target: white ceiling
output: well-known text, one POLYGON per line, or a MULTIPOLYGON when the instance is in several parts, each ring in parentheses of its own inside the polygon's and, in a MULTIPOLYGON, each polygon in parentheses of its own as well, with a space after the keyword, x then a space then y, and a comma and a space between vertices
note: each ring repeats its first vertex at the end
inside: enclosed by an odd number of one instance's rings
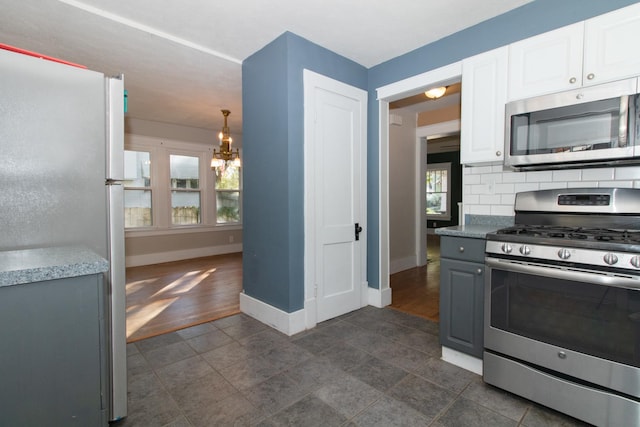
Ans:
POLYGON ((530 0, 228 0, 0 0, 0 42, 80 64, 109 75, 124 74, 129 103, 129 117, 218 130, 222 123, 221 108, 230 109, 229 125, 235 133, 241 129, 241 62, 287 30, 369 68, 524 4, 530 0))

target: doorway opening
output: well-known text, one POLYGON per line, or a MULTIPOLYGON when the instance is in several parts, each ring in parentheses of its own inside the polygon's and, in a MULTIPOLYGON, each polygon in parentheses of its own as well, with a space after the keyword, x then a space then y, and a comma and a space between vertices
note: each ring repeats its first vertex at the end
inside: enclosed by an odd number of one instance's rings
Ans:
MULTIPOLYGON (((433 232, 437 228, 460 224, 459 203, 462 199, 462 170, 459 153, 460 109, 460 83, 454 69, 447 87, 452 89, 448 95, 438 100, 427 100, 422 93, 424 86, 413 90, 421 93, 396 100, 381 101, 381 114, 385 106, 388 110, 388 135, 381 135, 381 152, 388 152, 389 163, 386 171, 381 171, 382 181, 386 178, 387 184, 388 245, 387 246, 389 284, 393 293, 390 307, 437 322, 439 317, 440 251, 440 237, 433 232), (406 179, 406 169, 412 170, 413 183, 406 179), (413 218, 402 218, 408 211, 412 214, 413 218), (413 200, 406 199, 406 194, 413 194, 413 200), (415 209, 406 209, 411 204, 415 209), (397 156, 405 156, 399 161, 397 156), (413 191, 406 189, 412 187, 413 191)), ((381 252, 381 265, 384 265, 384 243, 381 252)))

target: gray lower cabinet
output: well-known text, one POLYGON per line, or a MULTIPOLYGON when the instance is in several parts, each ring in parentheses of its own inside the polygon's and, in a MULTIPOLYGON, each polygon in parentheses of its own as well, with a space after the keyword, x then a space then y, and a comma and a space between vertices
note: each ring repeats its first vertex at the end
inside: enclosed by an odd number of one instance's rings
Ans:
POLYGON ((98 274, 0 287, 0 342, 2 346, 0 353, 0 409, 1 416, 0 425, 17 426, 103 426, 108 425, 107 374, 106 345, 104 323, 105 303, 102 274, 98 274))
POLYGON ((446 236, 441 236, 440 319, 440 343, 444 346, 482 359, 483 345, 483 319, 484 279, 485 269, 484 264, 485 240, 481 239, 446 236))

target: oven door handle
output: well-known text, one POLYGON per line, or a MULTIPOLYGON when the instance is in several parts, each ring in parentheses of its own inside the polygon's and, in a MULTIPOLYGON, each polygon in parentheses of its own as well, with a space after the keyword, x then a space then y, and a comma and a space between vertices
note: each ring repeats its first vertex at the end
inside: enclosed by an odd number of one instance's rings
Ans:
MULTIPOLYGON (((513 272, 542 276, 559 279, 566 280, 583 282, 626 289, 640 290, 640 276, 628 275, 601 271, 551 265, 546 265, 527 262, 520 262, 502 259, 487 257, 485 260, 486 267, 490 268, 513 272)), ((491 278, 488 273, 487 278, 491 278)))

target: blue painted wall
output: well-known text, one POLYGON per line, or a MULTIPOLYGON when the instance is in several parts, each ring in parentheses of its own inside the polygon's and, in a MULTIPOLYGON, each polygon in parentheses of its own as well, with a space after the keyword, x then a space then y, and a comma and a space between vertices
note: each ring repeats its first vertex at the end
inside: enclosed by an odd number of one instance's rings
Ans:
POLYGON ((529 4, 386 62, 367 70, 354 62, 290 33, 285 33, 243 62, 243 150, 244 158, 243 251, 243 281, 246 294, 290 313, 303 308, 304 284, 303 126, 303 91, 302 72, 305 68, 368 91, 368 277, 369 286, 378 288, 380 282, 378 273, 380 257, 378 247, 379 233, 378 154, 379 148, 377 88, 460 60, 467 57, 634 3, 629 0, 537 0, 529 4))
POLYGON ((243 62, 243 152, 244 156, 243 195, 243 281, 246 294, 289 313, 304 308, 304 150, 304 107, 303 69, 307 69, 362 89, 367 90, 367 68, 291 33, 287 32, 243 62))

